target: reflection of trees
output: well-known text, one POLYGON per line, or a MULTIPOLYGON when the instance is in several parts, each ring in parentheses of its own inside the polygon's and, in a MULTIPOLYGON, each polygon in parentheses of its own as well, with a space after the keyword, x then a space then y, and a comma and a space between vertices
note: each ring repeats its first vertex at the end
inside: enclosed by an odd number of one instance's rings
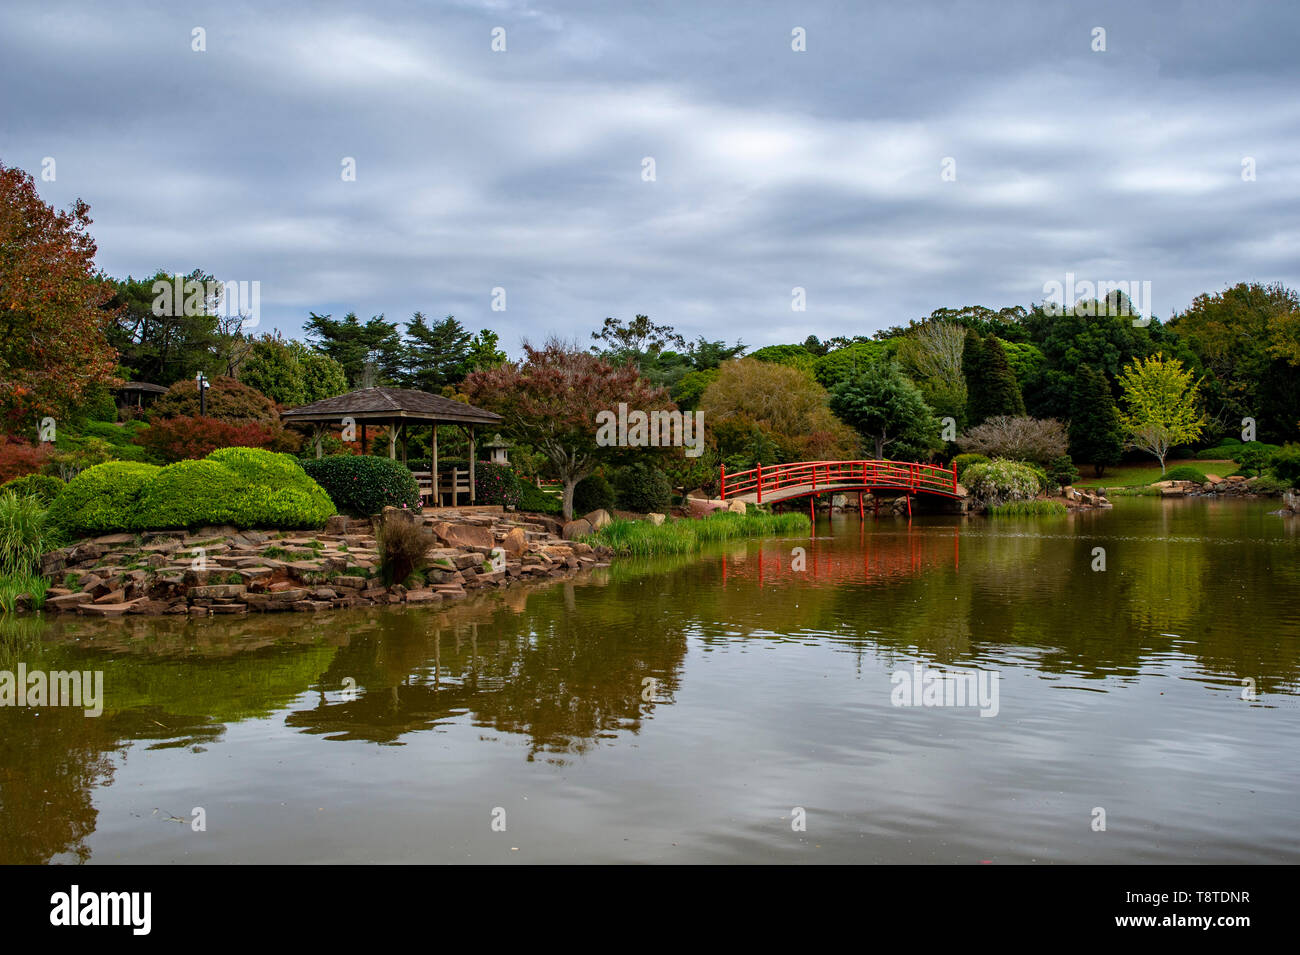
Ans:
MULTIPOLYGON (((685 648, 685 634, 618 586, 585 588, 581 600, 575 599, 571 582, 534 594, 518 609, 499 607, 485 617, 482 607, 460 605, 441 612, 409 611, 386 616, 383 628, 341 649, 321 683, 336 688, 349 676, 364 690, 354 699, 321 697, 316 707, 289 714, 288 725, 335 738, 394 743, 404 735, 467 713, 479 725, 530 737, 531 752, 582 753, 604 734, 639 729, 644 677, 657 680, 656 700, 664 700, 676 689, 685 648)), ((632 584, 642 597, 647 588, 632 584)))

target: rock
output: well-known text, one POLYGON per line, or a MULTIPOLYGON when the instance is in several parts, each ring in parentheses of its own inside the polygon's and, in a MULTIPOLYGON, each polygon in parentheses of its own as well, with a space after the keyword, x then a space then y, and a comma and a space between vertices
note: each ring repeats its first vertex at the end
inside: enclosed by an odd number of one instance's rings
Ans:
POLYGON ((385 506, 380 515, 380 524, 386 523, 393 520, 399 520, 411 524, 417 523, 420 519, 414 510, 406 508, 399 508, 391 506, 385 506))
POLYGON ((327 520, 323 530, 323 534, 336 535, 346 535, 348 528, 348 518, 343 515, 336 515, 327 520))
POLYGON ((735 513, 743 515, 747 513, 747 506, 744 501, 737 499, 731 501, 727 508, 729 512, 735 513))
POLYGON ((646 520, 653 525, 658 526, 663 524, 667 518, 665 514, 654 512, 646 514, 646 520))
POLYGON ((90 603, 93 599, 91 595, 83 592, 48 598, 45 604, 47 608, 59 611, 68 611, 75 610, 79 605, 90 603))
POLYGON ((228 597, 242 597, 247 591, 247 586, 240 584, 221 584, 219 585, 197 586, 188 589, 188 596, 192 599, 206 599, 228 597))
POLYGON ((126 599, 126 594, 124 589, 115 589, 93 599, 93 603, 99 605, 109 605, 125 603, 126 599))
POLYGON ((604 509, 597 509, 583 516, 583 519, 595 530, 605 526, 611 523, 612 519, 608 511, 604 509))
POLYGON ((116 533, 101 536, 94 538, 92 542, 96 544, 107 546, 129 545, 134 543, 135 539, 133 535, 125 533, 116 533))
POLYGON ((226 603, 222 604, 214 604, 209 609, 214 614, 235 614, 247 612, 247 605, 243 603, 226 603))
POLYGON ((706 516, 714 511, 726 509, 727 505, 726 501, 692 498, 688 500, 690 512, 693 517, 701 517, 706 516))
POLYGON ((114 617, 124 615, 142 601, 125 602, 98 604, 82 604, 77 609, 78 613, 94 616, 114 617))
POLYGON ((527 548, 527 536, 523 528, 517 526, 510 529, 499 545, 508 557, 517 557, 523 554, 527 548))
POLYGON ((485 547, 490 549, 497 545, 494 536, 488 527, 466 524, 453 524, 446 522, 440 522, 433 525, 432 532, 437 539, 449 545, 456 547, 485 547))
POLYGON ((689 499, 697 499, 708 500, 708 494, 703 490, 698 488, 687 492, 686 497, 689 499))
POLYGON ((441 599, 440 596, 430 589, 410 590, 405 595, 405 599, 407 603, 424 603, 433 602, 441 599))
POLYGON ((567 540, 573 540, 591 534, 593 529, 590 523, 585 519, 576 519, 565 524, 562 530, 562 537, 567 540))

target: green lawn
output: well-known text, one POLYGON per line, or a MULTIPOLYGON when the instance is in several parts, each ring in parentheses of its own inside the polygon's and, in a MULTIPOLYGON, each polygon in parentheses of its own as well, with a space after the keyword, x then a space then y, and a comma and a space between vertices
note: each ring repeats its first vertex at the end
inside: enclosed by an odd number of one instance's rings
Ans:
MULTIPOLYGON (((1080 477, 1073 486, 1083 488, 1108 487, 1130 487, 1150 485, 1163 479, 1158 462, 1153 459, 1150 464, 1123 465, 1116 467, 1107 468, 1102 478, 1095 478, 1091 465, 1079 465, 1080 477)), ((1189 465, 1204 473, 1225 477, 1237 471, 1238 465, 1230 460, 1209 460, 1182 459, 1166 461, 1166 471, 1181 465, 1189 465)))

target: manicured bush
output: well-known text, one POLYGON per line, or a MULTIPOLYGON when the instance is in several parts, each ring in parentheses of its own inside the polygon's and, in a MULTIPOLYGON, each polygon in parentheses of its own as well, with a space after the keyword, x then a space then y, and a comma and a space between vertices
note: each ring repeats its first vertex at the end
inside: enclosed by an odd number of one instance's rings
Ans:
POLYGON ((339 455, 302 462, 305 472, 323 488, 339 511, 353 515, 366 516, 380 513, 385 506, 416 508, 420 505, 419 487, 411 471, 401 462, 379 457, 356 455, 339 455))
POLYGON ((598 509, 612 510, 614 506, 615 500, 614 491, 609 481, 601 474, 595 473, 578 482, 574 490, 573 503, 575 515, 582 515, 598 509))
POLYGON ((1062 487, 1072 485, 1079 477, 1079 470, 1074 466, 1072 458, 1068 455, 1062 455, 1049 463, 1046 469, 1047 477, 1051 484, 1062 487))
POLYGON ((76 475, 63 489, 50 507, 50 521, 57 530, 70 538, 128 529, 132 527, 136 506, 149 484, 162 469, 156 466, 137 462, 107 462, 89 468, 76 475))
POLYGON ((508 507, 518 507, 523 486, 513 470, 508 467, 481 461, 476 463, 475 478, 476 504, 484 505, 502 505, 508 507))
POLYGON ((1043 488, 1043 479, 1035 468, 1023 463, 1000 459, 996 459, 985 463, 977 463, 969 466, 964 473, 962 482, 973 496, 990 507, 1016 500, 1030 500, 1043 488))
POLYGON ((562 511, 562 502, 559 497, 545 492, 528 483, 523 483, 521 493, 518 510, 559 515, 562 511))
POLYGON ((1241 471, 1251 475, 1260 475, 1269 464, 1273 456, 1279 449, 1275 446, 1257 442, 1250 442, 1243 445, 1239 452, 1233 458, 1238 464, 1241 471))
POLYGON ((1166 472, 1162 480, 1177 481, 1191 481, 1203 484, 1208 480, 1204 473, 1189 465, 1181 465, 1166 472))
POLYGON ((664 514, 669 509, 672 491, 671 481, 663 471, 644 463, 636 463, 616 471, 613 483, 618 507, 630 511, 641 513, 659 512, 664 514))
MULTIPOLYGON (((205 399, 207 417, 233 423, 256 423, 272 428, 278 426, 279 418, 274 402, 257 390, 229 377, 218 376, 210 380, 205 399)), ((201 408, 196 382, 189 379, 176 382, 150 406, 146 416, 152 423, 175 417, 199 417, 201 408)))
POLYGON ((1273 475, 1291 487, 1300 486, 1300 445, 1288 443, 1273 453, 1270 463, 1270 469, 1273 475))
POLYGON ((984 455, 976 453, 965 453, 956 455, 952 460, 951 466, 955 469, 958 481, 962 481, 962 476, 967 467, 973 464, 979 464, 986 463, 991 459, 984 455))
POLYGON ((65 482, 54 476, 37 474, 33 474, 13 479, 0 486, 0 493, 12 490, 15 494, 37 498, 44 507, 48 507, 55 499, 65 486, 65 482))
POLYGON ((6 491, 0 493, 0 575, 24 575, 33 573, 39 569, 42 554, 53 547, 53 536, 45 506, 34 497, 6 491))

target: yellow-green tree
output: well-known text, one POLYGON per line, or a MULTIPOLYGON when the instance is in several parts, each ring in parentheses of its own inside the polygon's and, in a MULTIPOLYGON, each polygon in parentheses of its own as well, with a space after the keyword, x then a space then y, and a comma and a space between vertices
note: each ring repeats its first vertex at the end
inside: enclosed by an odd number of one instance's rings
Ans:
POLYGON ((1166 456, 1171 448, 1195 440, 1202 432, 1205 418, 1199 407, 1199 384, 1177 358, 1164 359, 1162 352, 1146 359, 1139 358, 1125 367, 1119 380, 1123 391, 1124 410, 1120 417, 1131 446, 1156 456, 1164 473, 1166 456))

